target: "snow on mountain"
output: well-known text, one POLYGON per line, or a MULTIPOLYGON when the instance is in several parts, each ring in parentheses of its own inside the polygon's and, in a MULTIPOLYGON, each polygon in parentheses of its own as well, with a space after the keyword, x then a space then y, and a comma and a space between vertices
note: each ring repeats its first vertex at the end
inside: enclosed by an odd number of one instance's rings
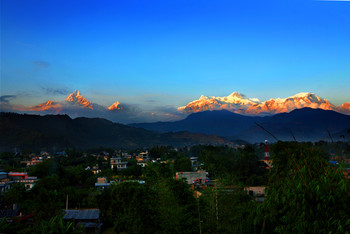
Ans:
POLYGON ((68 96, 65 100, 70 103, 77 104, 79 104, 83 106, 92 110, 93 108, 93 104, 81 95, 80 94, 78 90, 76 90, 68 96))
MULTIPOLYGON (((212 96, 208 97, 202 95, 199 99, 191 102, 184 106, 178 108, 179 111, 187 113, 199 112, 207 110, 220 110, 225 109, 236 113, 252 115, 265 114, 274 114, 293 111, 291 110, 307 107, 314 108, 314 109, 318 108, 326 110, 334 110, 339 111, 339 107, 337 107, 332 104, 327 100, 319 97, 313 93, 309 93, 305 92, 301 93, 285 98, 281 99, 282 98, 271 99, 263 102, 258 99, 254 98, 249 98, 239 93, 235 92, 226 97, 216 97, 212 96)), ((342 110, 347 107, 343 107, 342 110)))
MULTIPOLYGON (((285 112, 289 112, 295 109, 300 109, 305 107, 309 107, 315 109, 317 108, 327 110, 334 110, 335 108, 336 107, 327 100, 319 97, 313 93, 299 93, 297 94, 287 98, 281 99, 279 98, 275 99, 271 99, 267 101, 260 104, 259 107, 266 107, 263 109, 268 112, 273 114, 285 112)), ((252 115, 254 112, 254 110, 251 110, 252 115)))
POLYGON ((340 106, 340 107, 344 109, 348 109, 350 112, 350 102, 348 102, 343 104, 340 106))
POLYGON ((233 111, 237 113, 241 113, 246 111, 250 107, 261 102, 257 99, 250 99, 243 95, 237 92, 235 92, 225 97, 221 97, 209 96, 209 97, 202 95, 199 99, 189 103, 188 105, 178 108, 179 111, 190 113, 195 112, 199 112, 207 110, 219 110, 224 109, 233 111))
POLYGON ((61 111, 62 109, 62 105, 59 103, 52 101, 54 100, 50 100, 48 101, 35 106, 29 107, 29 110, 32 111, 46 111, 51 110, 57 113, 61 111))
POLYGON ((348 102, 343 104, 338 108, 338 112, 339 112, 350 115, 350 102, 348 102))
POLYGON ((112 105, 108 107, 108 110, 112 111, 119 110, 123 110, 124 109, 122 105, 121 106, 120 102, 116 101, 116 102, 112 104, 112 105))
MULTIPOLYGON (((249 115, 268 115, 286 112, 306 107, 314 108, 318 108, 326 110, 333 110, 345 114, 350 115, 350 101, 340 106, 336 106, 332 104, 327 100, 319 97, 313 93, 301 93, 285 98, 279 98, 262 101, 256 98, 249 98, 239 92, 234 92, 229 95, 224 97, 208 96, 203 95, 197 100, 192 101, 185 106, 179 107, 178 111, 185 113, 189 113, 200 112, 208 110, 227 110, 235 113, 249 115)), ((59 101, 50 100, 35 106, 12 106, 6 107, 10 110, 37 112, 44 112, 50 114, 68 114, 72 116, 103 117, 117 121, 121 120, 125 122, 129 119, 145 118, 140 110, 131 108, 123 105, 117 101, 110 106, 99 105, 91 102, 81 95, 79 91, 75 89, 65 100, 59 101)))
POLYGON ((116 110, 120 111, 121 110, 125 110, 124 106, 122 106, 120 102, 117 101, 108 107, 91 102, 80 94, 79 90, 75 90, 74 92, 68 95, 65 101, 58 101, 58 102, 51 100, 48 101, 35 106, 28 107, 24 107, 17 110, 28 111, 33 111, 37 112, 44 111, 48 113, 74 113, 78 115, 77 113, 84 113, 84 114, 88 113, 92 114, 93 113, 99 114, 106 113, 116 110), (92 109, 95 112, 91 112, 92 109))

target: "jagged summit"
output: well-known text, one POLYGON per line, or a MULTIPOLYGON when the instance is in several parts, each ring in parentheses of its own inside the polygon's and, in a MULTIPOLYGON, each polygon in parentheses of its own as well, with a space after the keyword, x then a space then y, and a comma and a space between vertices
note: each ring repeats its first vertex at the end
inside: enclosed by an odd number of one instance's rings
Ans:
POLYGON ((238 92, 234 92, 229 95, 230 96, 240 98, 245 98, 245 95, 242 94, 238 92))
MULTIPOLYGON (((178 108, 178 111, 185 113, 192 113, 216 110, 225 110, 239 114, 250 115, 269 115, 293 111, 293 110, 307 107, 315 109, 317 108, 327 110, 331 110, 345 114, 350 115, 350 102, 347 102, 339 106, 335 106, 326 99, 319 97, 315 93, 303 92, 284 98, 273 98, 266 101, 261 101, 256 98, 250 98, 243 94, 238 92, 233 92, 227 96, 209 96, 201 95, 199 99, 190 102, 186 105, 178 108)), ((108 115, 113 113, 116 114, 123 112, 125 113, 129 111, 128 106, 122 105, 118 100, 109 106, 101 105, 91 102, 81 95, 80 91, 76 90, 68 95, 65 100, 57 101, 50 100, 37 105, 28 107, 18 106, 12 107, 12 110, 35 112, 44 112, 53 114, 62 113, 67 113, 79 116, 79 113, 94 115, 108 115)))
POLYGON ((77 96, 80 96, 80 92, 77 90, 74 91, 74 92, 69 95, 66 99, 66 101, 73 101, 73 98, 77 96))
POLYGON ((86 113, 87 109, 91 114, 90 110, 98 114, 105 113, 112 111, 120 111, 125 110, 125 106, 118 101, 117 101, 108 107, 91 102, 80 94, 79 90, 75 90, 75 91, 68 95, 65 100, 60 101, 56 101, 50 100, 34 106, 17 108, 17 110, 23 111, 44 112, 52 114, 63 113, 71 113, 76 114, 82 111, 86 113))
POLYGON ((343 104, 339 107, 346 109, 349 109, 350 111, 350 102, 348 102, 343 104))
POLYGON ((305 92, 301 92, 292 96, 293 97, 302 97, 313 96, 311 95, 315 96, 315 94, 313 93, 305 92))
POLYGON ((178 110, 182 112, 189 113, 200 112, 208 110, 228 110, 235 113, 253 115, 270 114, 274 114, 293 111, 291 110, 307 107, 314 108, 318 108, 326 110, 333 110, 344 113, 350 113, 350 107, 346 103, 339 107, 332 104, 326 99, 320 97, 313 93, 306 92, 302 92, 286 98, 277 98, 266 101, 261 101, 256 98, 248 98, 244 95, 238 92, 234 92, 225 97, 206 96, 202 95, 200 98, 189 103, 185 106, 179 107, 178 110))
POLYGON ((67 102, 74 103, 82 105, 87 108, 92 109, 93 109, 93 107, 92 103, 82 96, 78 90, 76 90, 72 93, 65 99, 67 102))
POLYGON ((39 111, 54 110, 58 110, 55 112, 59 112, 59 111, 62 107, 60 103, 54 102, 53 100, 49 100, 49 101, 39 104, 35 106, 30 107, 29 109, 32 111, 39 111))
POLYGON ((112 105, 108 107, 108 110, 114 111, 115 110, 123 110, 124 109, 122 105, 121 105, 119 101, 116 101, 116 102, 112 104, 112 105))

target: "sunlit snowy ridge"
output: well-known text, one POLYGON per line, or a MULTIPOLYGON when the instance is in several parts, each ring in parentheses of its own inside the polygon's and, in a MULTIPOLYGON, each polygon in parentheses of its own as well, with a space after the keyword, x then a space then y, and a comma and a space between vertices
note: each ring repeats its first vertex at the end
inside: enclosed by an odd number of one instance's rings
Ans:
POLYGON ((285 98, 279 98, 262 101, 256 98, 248 98, 244 95, 234 91, 233 93, 225 97, 205 96, 203 94, 200 98, 189 103, 185 106, 179 107, 178 110, 185 113, 199 112, 209 110, 228 110, 240 114, 255 115, 274 114, 293 111, 291 110, 307 107, 314 108, 318 108, 326 110, 332 110, 350 115, 350 101, 340 106, 336 106, 330 103, 327 99, 321 98, 313 93, 304 92, 285 98))

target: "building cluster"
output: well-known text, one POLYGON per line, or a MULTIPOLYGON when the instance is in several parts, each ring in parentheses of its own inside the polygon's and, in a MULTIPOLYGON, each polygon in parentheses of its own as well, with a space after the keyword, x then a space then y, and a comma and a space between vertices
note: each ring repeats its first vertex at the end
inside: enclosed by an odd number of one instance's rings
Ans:
MULTIPOLYGON (((145 151, 129 153, 119 150, 112 153, 103 151, 97 154, 89 154, 99 160, 99 164, 87 166, 84 170, 89 170, 98 176, 95 184, 95 188, 100 191, 118 183, 136 182, 141 184, 145 184, 145 180, 115 179, 108 182, 107 177, 99 176, 103 168, 109 168, 113 170, 124 170, 128 168, 128 160, 133 160, 138 166, 145 167, 151 163, 167 163, 167 161, 163 161, 159 158, 152 160, 147 150, 145 151), (101 167, 101 162, 105 166, 101 167)), ((184 180, 190 187, 193 191, 195 197, 201 196, 206 189, 214 189, 226 193, 231 193, 240 188, 232 186, 223 186, 219 181, 214 178, 210 178, 209 173, 202 169, 204 165, 199 162, 198 157, 189 157, 192 167, 192 171, 182 171, 176 172, 175 179, 180 180, 184 180)), ((64 220, 69 220, 73 219, 86 230, 95 231, 99 229, 101 225, 98 209, 80 209, 72 210, 67 207, 64 211, 64 220)), ((3 194, 9 190, 14 183, 22 183, 27 190, 31 190, 38 180, 36 176, 30 176, 25 172, 6 172, 0 169, 0 204, 2 199, 3 194)), ((42 152, 39 154, 30 154, 24 158, 22 155, 20 163, 27 168, 41 163, 48 159, 61 156, 66 156, 65 151, 53 156, 46 152, 42 152)), ((244 187, 244 191, 258 202, 263 202, 265 198, 265 186, 254 186, 252 187, 244 187)), ((272 168, 272 161, 270 158, 269 148, 266 140, 264 147, 264 159, 262 160, 266 165, 266 169, 272 168)), ((329 162, 337 165, 339 161, 344 159, 334 157, 329 162)), ((350 170, 348 167, 343 175, 350 179, 350 170)), ((84 156, 88 157, 86 153, 84 156)))
POLYGON ((37 165, 48 159, 53 158, 55 157, 53 156, 52 156, 47 152, 44 151, 39 154, 33 154, 35 153, 29 154, 26 158, 25 156, 25 160, 20 161, 20 163, 28 167, 37 165))
POLYGON ((4 172, 0 172, 0 193, 8 191, 13 183, 20 183, 24 184, 25 188, 28 190, 32 189, 35 183, 38 179, 36 176, 28 176, 27 172, 10 172, 8 173, 4 172))

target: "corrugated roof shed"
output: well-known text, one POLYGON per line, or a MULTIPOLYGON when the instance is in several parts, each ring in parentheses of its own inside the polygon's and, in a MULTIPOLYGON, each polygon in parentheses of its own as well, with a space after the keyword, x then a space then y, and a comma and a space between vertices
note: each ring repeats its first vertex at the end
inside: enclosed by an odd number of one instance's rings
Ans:
POLYGON ((86 209, 82 210, 65 210, 64 220, 65 219, 69 219, 86 220, 99 219, 99 209, 86 209))

